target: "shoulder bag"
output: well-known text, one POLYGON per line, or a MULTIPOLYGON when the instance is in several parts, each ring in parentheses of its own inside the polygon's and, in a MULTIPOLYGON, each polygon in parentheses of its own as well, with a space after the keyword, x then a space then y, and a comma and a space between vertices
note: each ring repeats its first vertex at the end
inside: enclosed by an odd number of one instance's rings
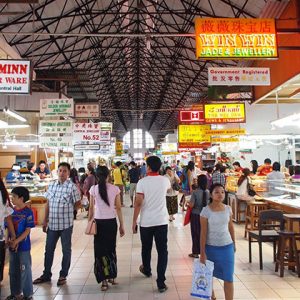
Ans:
POLYGON ((253 188, 252 184, 249 183, 249 179, 247 177, 247 189, 249 196, 253 196, 252 197, 256 195, 256 193, 253 188))

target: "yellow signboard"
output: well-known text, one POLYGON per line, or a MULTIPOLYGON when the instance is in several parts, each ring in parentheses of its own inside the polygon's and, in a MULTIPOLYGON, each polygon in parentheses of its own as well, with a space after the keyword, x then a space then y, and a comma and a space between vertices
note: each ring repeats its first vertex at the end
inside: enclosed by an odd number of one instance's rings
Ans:
POLYGON ((244 135, 246 134, 246 130, 243 128, 230 128, 228 129, 216 130, 212 130, 206 131, 206 134, 214 136, 225 135, 244 135))
POLYGON ((239 142, 239 138, 212 138, 211 141, 213 143, 222 143, 235 142, 239 142))
POLYGON ((121 155, 123 154, 123 142, 121 141, 116 141, 115 148, 116 146, 116 155, 120 156, 121 155))
POLYGON ((205 104, 204 107, 204 113, 205 123, 209 124, 220 123, 243 123, 246 121, 245 118, 245 107, 244 103, 220 103, 216 104, 205 104))
POLYGON ((205 132, 210 130, 210 125, 179 125, 178 128, 178 142, 181 143, 195 143, 210 142, 210 135, 206 134, 207 133, 205 132))
POLYGON ((196 57, 199 58, 276 58, 278 55, 275 23, 274 19, 258 19, 226 18, 196 18, 195 21, 196 45, 196 57))

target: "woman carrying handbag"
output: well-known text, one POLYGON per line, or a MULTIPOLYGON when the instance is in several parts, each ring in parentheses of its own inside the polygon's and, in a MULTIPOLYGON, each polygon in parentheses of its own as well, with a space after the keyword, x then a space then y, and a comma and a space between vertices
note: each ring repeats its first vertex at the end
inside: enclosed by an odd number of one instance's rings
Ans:
POLYGON ((97 170, 98 184, 91 187, 89 191, 91 199, 89 210, 89 222, 94 219, 96 223, 96 233, 94 236, 94 257, 95 255, 94 270, 95 276, 98 283, 102 282, 101 290, 105 292, 108 288, 108 283, 116 284, 115 279, 117 275, 116 240, 118 227, 116 216, 118 217, 119 223, 119 231, 121 238, 125 233, 123 223, 123 218, 121 208, 120 192, 119 188, 109 183, 108 184, 109 172, 107 166, 100 166, 97 170))

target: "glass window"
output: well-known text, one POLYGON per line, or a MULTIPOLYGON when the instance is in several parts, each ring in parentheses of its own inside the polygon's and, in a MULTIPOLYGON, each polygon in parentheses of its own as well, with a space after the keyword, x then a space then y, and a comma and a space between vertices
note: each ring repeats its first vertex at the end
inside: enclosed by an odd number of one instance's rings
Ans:
POLYGON ((142 159, 143 157, 143 153, 139 152, 138 153, 134 153, 134 158, 137 159, 142 159))
POLYGON ((142 129, 134 129, 133 132, 133 147, 136 149, 141 149, 143 146, 143 133, 142 129))
POLYGON ((152 148, 154 148, 154 141, 152 136, 149 132, 145 132, 145 146, 147 149, 152 148))
POLYGON ((127 148, 130 148, 130 135, 131 137, 130 132, 128 132, 124 135, 123 140, 124 146, 127 146, 127 148))

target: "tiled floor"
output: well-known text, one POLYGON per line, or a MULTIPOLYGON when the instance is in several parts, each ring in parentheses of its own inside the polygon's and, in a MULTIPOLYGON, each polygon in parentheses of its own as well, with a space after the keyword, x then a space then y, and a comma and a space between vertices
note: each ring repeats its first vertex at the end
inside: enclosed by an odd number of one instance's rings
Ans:
MULTIPOLYGON (((61 256, 61 249, 59 244, 56 253, 53 268, 53 277, 52 284, 34 285, 34 299, 61 300, 96 300, 106 299, 121 300, 134 299, 138 300, 171 299, 193 299, 190 294, 192 266, 193 261, 187 255, 191 249, 190 227, 182 227, 182 214, 178 214, 175 221, 169 225, 169 242, 168 246, 169 254, 169 262, 166 276, 169 289, 165 294, 159 294, 156 290, 155 276, 151 278, 145 278, 139 273, 138 268, 141 262, 140 253, 141 249, 139 235, 132 235, 131 230, 132 209, 127 206, 123 210, 126 227, 126 235, 118 241, 117 251, 118 255, 118 286, 110 287, 107 292, 101 292, 95 280, 93 272, 93 248, 92 237, 84 235, 84 231, 87 221, 83 214, 75 221, 73 239, 72 263, 68 280, 66 285, 60 288, 56 287, 56 282, 60 268, 61 256)), ((248 243, 243 237, 243 225, 236 225, 237 248, 235 268, 235 294, 234 299, 300 299, 300 278, 290 271, 285 271, 285 278, 280 278, 274 271, 274 265, 272 261, 272 249, 270 245, 263 244, 264 271, 260 271, 258 266, 257 251, 256 245, 253 250, 253 264, 248 263, 248 243)), ((32 242, 33 279, 42 274, 43 267, 45 236, 40 228, 38 227, 32 230, 31 238, 32 242)), ((9 294, 8 269, 6 265, 5 278, 1 285, 1 300, 9 294)), ((214 283, 217 299, 224 299, 221 281, 215 280, 214 283)), ((156 250, 153 249, 152 267, 155 275, 156 263, 156 250)))

